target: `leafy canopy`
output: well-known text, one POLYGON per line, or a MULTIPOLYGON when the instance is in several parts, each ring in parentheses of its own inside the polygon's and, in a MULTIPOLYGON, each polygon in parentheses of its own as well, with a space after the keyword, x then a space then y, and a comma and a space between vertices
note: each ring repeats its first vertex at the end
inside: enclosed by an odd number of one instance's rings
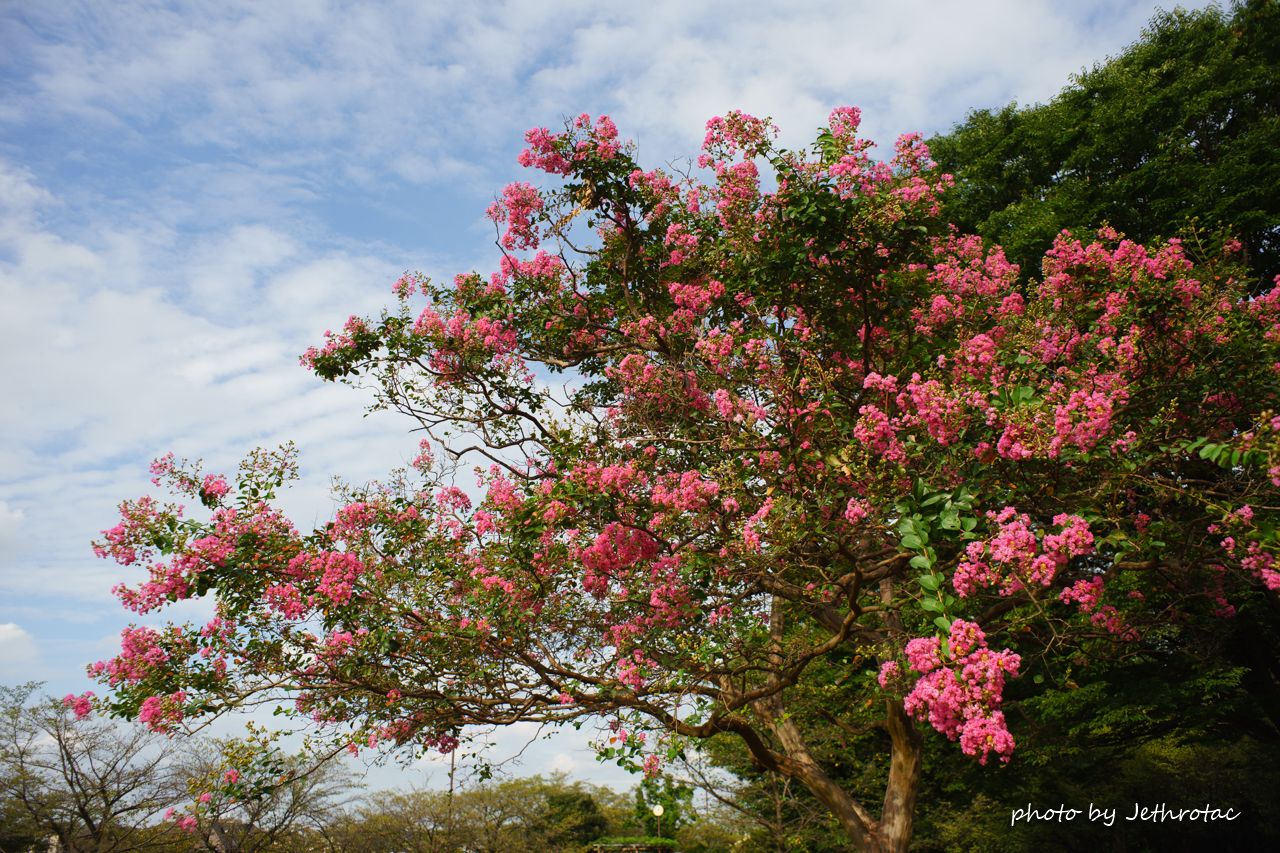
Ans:
POLYGON ((1280 163, 1274 155, 1280 143, 1280 5, 1273 0, 1250 0, 1230 7, 1159 13, 1139 40, 1118 56, 1079 75, 1061 94, 1046 104, 975 111, 951 132, 929 140, 936 159, 958 177, 958 187, 947 199, 946 214, 956 224, 1003 245, 1009 257, 1031 274, 1039 273, 1039 260, 1061 229, 1093 229, 1107 222, 1139 242, 1185 232, 1214 245, 1239 238, 1252 273, 1267 282, 1280 272, 1280 206, 1273 188, 1280 182, 1280 163))

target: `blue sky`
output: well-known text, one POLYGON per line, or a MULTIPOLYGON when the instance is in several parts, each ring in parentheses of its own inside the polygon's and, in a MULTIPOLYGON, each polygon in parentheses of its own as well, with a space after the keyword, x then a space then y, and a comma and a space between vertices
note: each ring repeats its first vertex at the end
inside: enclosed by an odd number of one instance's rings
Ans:
MULTIPOLYGON (((668 3, 494 3, 477 10, 445 2, 338 3, 321 0, 185 3, 127 0, 46 3, 7 0, 0 5, 0 430, 0 684, 38 677, 56 694, 89 688, 83 664, 112 654, 128 615, 108 593, 125 570, 93 558, 87 542, 113 522, 117 502, 149 491, 148 461, 170 450, 228 472, 249 448, 295 439, 302 450, 303 480, 284 503, 302 525, 327 519, 329 476, 363 482, 409 460, 417 446, 407 424, 390 415, 362 418, 364 399, 351 389, 325 387, 297 365, 297 355, 352 313, 372 313, 390 300, 390 283, 407 268, 439 278, 495 266, 494 231, 482 212, 502 185, 521 176, 515 161, 524 130, 583 112, 611 115, 651 166, 695 154, 706 119, 734 108, 775 118, 788 145, 801 146, 836 104, 861 106, 866 134, 887 146, 900 131, 945 132, 972 108, 1048 100, 1077 72, 1134 41, 1158 6, 1151 2, 668 3)), ((627 782, 598 768, 574 737, 560 737, 528 751, 523 772, 565 769, 583 778, 627 782)), ((509 752, 525 732, 501 735, 498 749, 509 752)), ((197 602, 175 616, 205 612, 197 602)))

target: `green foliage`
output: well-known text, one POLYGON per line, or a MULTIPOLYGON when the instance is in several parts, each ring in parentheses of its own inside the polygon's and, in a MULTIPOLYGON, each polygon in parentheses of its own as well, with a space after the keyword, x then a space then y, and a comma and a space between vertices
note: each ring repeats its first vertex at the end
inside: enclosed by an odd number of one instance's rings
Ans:
POLYGON ((451 793, 445 790, 418 790, 403 792, 380 792, 370 797, 359 813, 329 832, 340 849, 374 853, 395 853, 399 851, 514 850, 562 851, 572 853, 586 849, 607 833, 630 831, 631 824, 621 819, 620 795, 607 789, 570 781, 563 773, 486 782, 451 793))
POLYGON ((1280 751, 1275 743, 1261 743, 1246 736, 1190 743, 1170 735, 1125 750, 1086 749, 1047 766, 1011 765, 995 777, 983 777, 938 751, 930 751, 927 784, 921 798, 929 798, 930 808, 922 810, 913 849, 920 851, 988 851, 1119 849, 1139 851, 1195 851, 1215 847, 1226 850, 1272 850, 1280 839, 1270 816, 1280 785, 1275 763, 1280 751), (1241 816, 1235 820, 1193 823, 1129 821, 1135 806, 1152 807, 1163 803, 1173 808, 1231 805, 1241 816), (1011 810, 1030 803, 1039 808, 1096 806, 1117 811, 1111 827, 1081 816, 1069 821, 1020 822, 1010 827, 1011 810))
POLYGON ((673 780, 669 777, 664 776, 660 778, 645 778, 637 788, 635 794, 634 817, 637 824, 646 828, 653 837, 674 838, 678 829, 695 821, 696 817, 692 807, 692 789, 673 780), (662 815, 654 815, 654 809, 661 807, 662 815))
POLYGON ((608 830, 608 821, 590 792, 580 787, 575 787, 564 790, 552 790, 545 795, 545 814, 535 826, 536 831, 545 837, 549 843, 555 846, 570 847, 583 845, 602 836, 608 830))
POLYGON ((621 847, 640 846, 675 850, 678 844, 674 839, 654 836, 618 836, 616 837, 607 837, 599 839, 593 847, 593 850, 607 851, 611 846, 621 847))
POLYGON ((944 168, 957 174, 958 186, 946 197, 945 214, 963 230, 974 230, 1004 247, 1010 259, 1022 265, 1024 275, 1038 275, 1038 260, 1062 228, 1086 231, 1107 223, 1139 242, 1195 230, 1210 242, 1220 241, 1219 230, 1243 240, 1247 264, 1266 282, 1280 271, 1280 201, 1273 189, 1280 184, 1280 74, 1280 6, 1273 0, 1253 0, 1230 9, 1160 12, 1140 39, 1119 56, 1084 73, 1047 105, 977 110, 950 133, 930 140, 932 154, 944 168))

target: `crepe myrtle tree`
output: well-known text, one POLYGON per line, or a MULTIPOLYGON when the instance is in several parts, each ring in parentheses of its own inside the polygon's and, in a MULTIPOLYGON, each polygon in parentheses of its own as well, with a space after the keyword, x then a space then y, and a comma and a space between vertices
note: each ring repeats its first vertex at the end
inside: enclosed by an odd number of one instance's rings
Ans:
POLYGON ((395 283, 396 306, 377 317, 352 319, 301 358, 321 379, 373 385, 379 406, 403 411, 429 435, 413 467, 367 488, 344 488, 332 522, 303 532, 272 505, 277 490, 296 473, 292 449, 253 453, 232 480, 168 456, 154 465, 157 480, 205 507, 198 518, 148 496, 122 505, 122 520, 96 543, 99 553, 146 570, 146 581, 117 589, 123 603, 142 614, 191 596, 214 596, 217 615, 209 624, 126 629, 121 656, 90 667, 113 691, 98 704, 161 729, 286 692, 294 715, 321 723, 330 748, 454 749, 472 726, 606 720, 601 753, 654 774, 687 743, 724 732, 739 737, 757 764, 808 787, 859 850, 904 850, 910 839, 924 736, 931 728, 983 764, 1010 760, 1017 732, 1001 710, 1007 681, 1060 683, 1063 657, 1145 654, 1169 624, 1209 625, 1280 586, 1275 522, 1280 513, 1280 291, 1251 299, 1230 245, 1194 258, 1176 240, 1144 248, 1107 229, 1084 240, 1062 233, 1028 288, 999 249, 948 228, 936 218, 949 177, 936 171, 918 134, 900 137, 889 160, 873 159, 855 108, 839 107, 807 151, 780 149, 771 123, 737 112, 709 121, 703 151, 685 175, 641 168, 609 118, 578 117, 561 132, 531 130, 519 161, 547 177, 506 187, 490 210, 502 255, 493 275, 464 274, 445 286, 411 274, 395 283), (809 745, 833 724, 882 729, 888 762, 881 804, 842 785, 809 745), (475 460, 478 484, 469 494, 450 474, 475 460))

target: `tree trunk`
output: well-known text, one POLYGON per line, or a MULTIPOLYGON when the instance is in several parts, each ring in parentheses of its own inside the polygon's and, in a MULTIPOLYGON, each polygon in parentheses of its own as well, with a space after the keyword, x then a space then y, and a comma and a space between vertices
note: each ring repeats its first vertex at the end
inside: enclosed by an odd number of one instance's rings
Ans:
MULTIPOLYGON (((885 727, 891 739, 890 771, 880 820, 874 820, 865 808, 829 776, 815 759, 795 722, 785 711, 780 693, 776 693, 752 703, 757 714, 768 724, 781 747, 781 756, 757 738, 740 731, 750 751, 761 759, 764 766, 802 783, 838 820, 853 849, 870 853, 905 853, 910 842, 921 767, 923 738, 906 712, 900 699, 885 699, 885 727)), ((772 603, 770 625, 771 638, 770 659, 776 673, 782 668, 783 602, 776 595, 772 603)), ((881 584, 881 593, 888 602, 892 597, 892 583, 886 579, 881 584)), ((901 624, 894 618, 888 627, 901 631, 901 624)))
POLYGON ((923 738, 906 713, 900 700, 889 698, 886 702, 886 727, 891 739, 890 774, 886 789, 881 819, 876 828, 882 850, 900 853, 906 851, 912 835, 914 810, 916 803, 921 765, 923 738))

